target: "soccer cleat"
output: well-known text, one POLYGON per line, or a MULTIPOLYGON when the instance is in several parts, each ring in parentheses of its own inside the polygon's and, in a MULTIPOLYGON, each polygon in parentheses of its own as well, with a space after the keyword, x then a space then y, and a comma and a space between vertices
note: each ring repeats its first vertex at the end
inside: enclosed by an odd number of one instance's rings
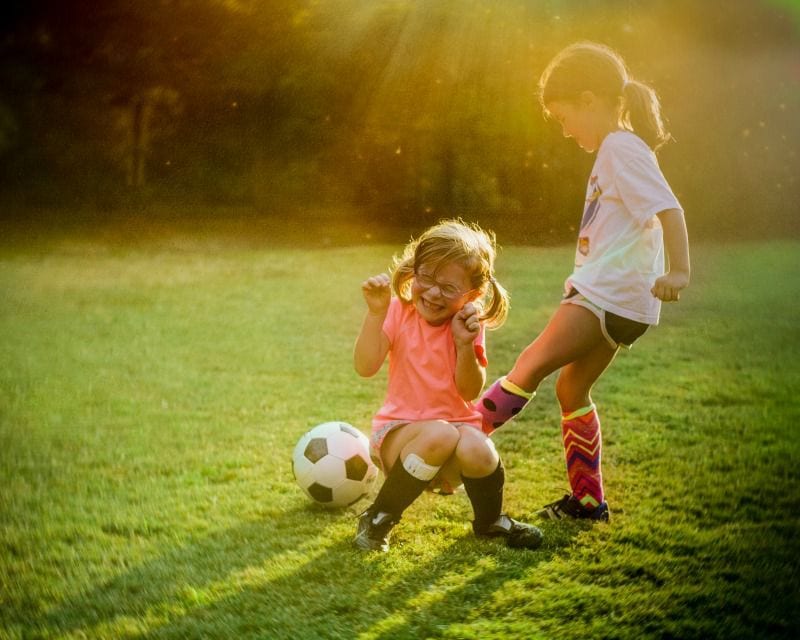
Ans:
POLYGON ((501 537, 505 538, 509 547, 516 548, 536 549, 542 544, 543 536, 541 530, 534 526, 514 520, 505 514, 501 514, 495 522, 483 531, 475 531, 475 536, 489 538, 501 537))
POLYGON ((392 518, 391 514, 384 512, 373 513, 370 509, 361 514, 357 528, 357 532, 354 541, 355 546, 364 550, 372 550, 385 552, 389 550, 389 544, 388 539, 391 530, 397 522, 392 518))
POLYGON ((572 494, 566 494, 563 498, 547 505, 536 513, 538 516, 546 519, 558 520, 570 518, 575 519, 584 519, 607 522, 609 521, 610 513, 607 502, 603 501, 598 506, 593 509, 585 508, 572 494))

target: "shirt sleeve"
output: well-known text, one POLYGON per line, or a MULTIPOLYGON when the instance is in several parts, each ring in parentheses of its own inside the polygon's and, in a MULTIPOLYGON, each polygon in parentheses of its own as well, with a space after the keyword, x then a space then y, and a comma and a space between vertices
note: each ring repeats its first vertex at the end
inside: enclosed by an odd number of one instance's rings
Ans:
POLYGON ((636 154, 616 175, 615 182, 620 198, 625 206, 639 222, 643 224, 647 222, 656 214, 667 209, 683 209, 668 184, 656 162, 655 157, 649 154, 636 154))
POLYGON ((383 323, 382 328, 389 341, 392 345, 394 342, 402 311, 402 302, 397 297, 392 297, 390 303, 389 309, 383 323))

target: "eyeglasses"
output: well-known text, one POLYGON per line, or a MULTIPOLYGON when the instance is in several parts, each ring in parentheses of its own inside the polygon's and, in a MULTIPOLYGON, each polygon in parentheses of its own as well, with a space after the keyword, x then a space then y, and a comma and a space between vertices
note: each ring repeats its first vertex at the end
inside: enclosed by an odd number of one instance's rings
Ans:
POLYGON ((462 291, 454 285, 445 283, 440 283, 431 276, 427 274, 415 271, 414 276, 416 282, 418 286, 425 290, 431 289, 435 286, 438 287, 441 296, 446 299, 451 300, 455 300, 475 290, 471 289, 467 291, 462 291))

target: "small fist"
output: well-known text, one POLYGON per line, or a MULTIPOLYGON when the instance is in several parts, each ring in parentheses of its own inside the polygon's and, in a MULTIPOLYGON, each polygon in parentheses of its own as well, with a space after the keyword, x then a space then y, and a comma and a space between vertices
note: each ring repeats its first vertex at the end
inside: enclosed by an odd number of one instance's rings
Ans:
POLYGON ((471 302, 469 302, 458 312, 464 320, 464 324, 469 331, 476 334, 479 330, 480 326, 479 319, 479 310, 478 306, 471 302))
POLYGON ((363 295, 368 307, 370 313, 377 315, 385 314, 389 307, 391 296, 391 282, 390 277, 385 273, 370 277, 365 281, 361 285, 363 295))
POLYGON ((480 330, 479 311, 479 307, 472 302, 468 302, 454 316, 451 324, 454 338, 458 342, 464 344, 468 344, 472 342, 478 334, 480 330))
POLYGON ((670 272, 658 278, 651 289, 651 294, 655 297, 665 302, 679 301, 680 297, 680 291, 688 286, 689 280, 688 273, 670 271, 670 272))

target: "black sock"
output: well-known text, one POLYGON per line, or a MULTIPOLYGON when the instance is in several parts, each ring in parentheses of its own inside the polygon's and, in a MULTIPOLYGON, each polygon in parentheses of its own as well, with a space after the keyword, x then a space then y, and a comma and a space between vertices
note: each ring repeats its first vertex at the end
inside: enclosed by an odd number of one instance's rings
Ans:
POLYGON ((393 466, 379 492, 371 509, 374 513, 381 512, 390 513, 395 521, 399 520, 405 509, 415 501, 428 485, 429 481, 419 479, 413 476, 405 469, 402 461, 398 459, 393 466))
POLYGON ((474 513, 473 530, 477 533, 486 531, 499 517, 502 511, 505 476, 503 464, 500 460, 495 471, 488 475, 480 478, 470 478, 462 475, 465 490, 471 502, 474 513))

